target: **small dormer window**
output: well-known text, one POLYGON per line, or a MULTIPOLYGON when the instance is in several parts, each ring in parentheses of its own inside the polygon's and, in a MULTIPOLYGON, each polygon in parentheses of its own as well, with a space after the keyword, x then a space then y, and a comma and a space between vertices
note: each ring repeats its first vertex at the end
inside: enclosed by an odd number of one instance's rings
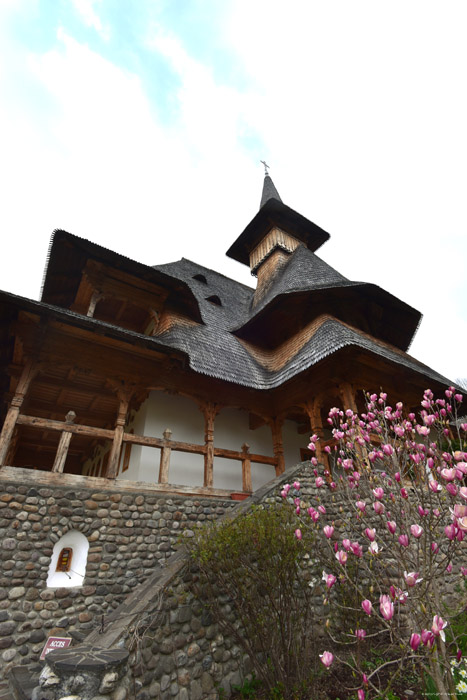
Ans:
POLYGON ((208 297, 207 296, 206 300, 216 305, 221 306, 222 306, 222 303, 220 299, 217 295, 213 295, 208 297))
POLYGON ((73 553, 72 547, 66 547, 61 550, 57 560, 56 571, 59 572, 67 572, 70 570, 73 553))
POLYGON ((193 280, 194 279, 202 283, 208 285, 206 277, 202 274, 197 274, 193 276, 193 280))

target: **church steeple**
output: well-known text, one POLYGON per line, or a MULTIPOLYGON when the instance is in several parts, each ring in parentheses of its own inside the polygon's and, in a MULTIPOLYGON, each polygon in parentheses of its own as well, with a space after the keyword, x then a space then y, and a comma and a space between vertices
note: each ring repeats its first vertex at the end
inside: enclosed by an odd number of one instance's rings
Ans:
POLYGON ((256 215, 237 239, 231 246, 227 252, 228 256, 250 267, 252 274, 257 275, 260 267, 266 269, 264 262, 269 261, 268 270, 273 265, 272 256, 276 265, 285 260, 299 245, 303 245, 313 252, 329 239, 329 234, 319 227, 283 203, 279 194, 268 172, 268 167, 265 161, 261 161, 265 167, 265 173, 260 208, 256 215))
POLYGON ((264 181, 262 195, 260 205, 260 209, 265 205, 267 201, 271 199, 275 199, 282 203, 281 198, 270 176, 266 170, 264 181))

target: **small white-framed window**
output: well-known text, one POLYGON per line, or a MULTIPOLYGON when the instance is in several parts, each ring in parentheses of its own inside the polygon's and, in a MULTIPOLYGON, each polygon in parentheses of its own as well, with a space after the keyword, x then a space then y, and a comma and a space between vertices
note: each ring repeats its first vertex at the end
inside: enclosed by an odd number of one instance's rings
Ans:
POLYGON ((85 575, 89 544, 87 538, 80 532, 76 530, 71 530, 61 537, 59 541, 55 543, 49 568, 47 583, 47 587, 74 587, 83 585, 85 575))

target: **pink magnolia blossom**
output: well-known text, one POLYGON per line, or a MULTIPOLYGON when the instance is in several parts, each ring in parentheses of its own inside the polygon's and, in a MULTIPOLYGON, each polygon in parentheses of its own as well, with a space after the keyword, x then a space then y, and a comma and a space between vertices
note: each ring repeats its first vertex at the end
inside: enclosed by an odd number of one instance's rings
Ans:
POLYGON ((322 477, 318 476, 315 480, 315 484, 317 488, 321 488, 324 484, 324 480, 322 477))
POLYGON ((339 563, 344 566, 347 562, 348 558, 348 553, 343 550, 338 550, 335 554, 335 556, 339 563))
POLYGON ((409 643, 412 650, 416 652, 421 642, 421 638, 420 634, 416 633, 412 633, 409 643))
POLYGON ((325 506, 321 505, 318 506, 318 510, 322 515, 326 514, 326 510, 325 506))
POLYGON ((365 639, 366 635, 366 631, 363 629, 358 629, 356 630, 355 631, 355 635, 358 640, 362 641, 365 639))
POLYGON ((364 533, 366 536, 371 542, 375 540, 376 534, 376 532, 374 528, 366 528, 364 532, 364 533))
POLYGON ((454 520, 458 528, 463 531, 467 531, 467 505, 456 504, 451 511, 454 520))
POLYGON ((462 575, 465 576, 467 576, 467 567, 461 566, 460 570, 462 575))
POLYGON ((293 488, 298 491, 299 489, 300 491, 300 483, 299 481, 295 481, 293 484, 293 488))
POLYGON ((380 500, 382 499, 384 495, 384 490, 380 487, 376 487, 378 488, 373 489, 373 494, 376 499, 380 500))
MULTIPOLYGON (((356 503, 357 508, 362 512, 364 512, 366 507, 366 503, 363 501, 358 500, 356 503)), ((467 501, 467 498, 466 499, 467 501)))
POLYGON ((456 477, 456 470, 453 468, 445 468, 443 469, 442 469, 440 474, 442 478, 446 481, 453 481, 456 477))
POLYGON ((454 523, 445 527, 444 531, 447 538, 451 541, 455 539, 457 532, 457 527, 454 523))
POLYGON ((398 538, 399 543, 401 546, 408 547, 409 545, 409 540, 408 535, 404 534, 401 534, 398 538))
POLYGON ((360 700, 365 700, 365 692, 364 690, 360 688, 357 692, 357 699, 360 700))
POLYGON ((318 512, 312 507, 307 508, 307 512, 310 517, 313 521, 313 522, 317 522, 320 516, 318 512))
POLYGON ((319 655, 321 660, 321 661, 326 668, 329 668, 333 662, 334 658, 334 656, 331 652, 325 651, 323 653, 319 655))
POLYGON ((392 445, 388 444, 383 444, 382 446, 382 450, 384 454, 389 456, 393 455, 394 451, 392 445))
POLYGON ((436 554, 439 550, 439 546, 436 542, 432 542, 431 545, 431 549, 434 554, 436 554))
POLYGON ((405 488, 401 488, 400 490, 400 494, 402 498, 407 499, 408 497, 408 493, 406 489, 405 488))
POLYGON ((423 578, 419 578, 419 573, 417 572, 410 572, 408 573, 404 571, 404 576, 406 584, 409 587, 414 587, 415 585, 423 580, 423 578))
POLYGON ((457 494, 458 488, 455 483, 449 482, 446 485, 446 489, 451 496, 456 496, 457 494))
POLYGON ((392 586, 391 584, 390 588, 390 592, 391 596, 394 600, 399 602, 403 604, 406 600, 408 598, 408 594, 407 591, 403 591, 401 588, 392 586))
POLYGON ((342 543, 343 547, 346 551, 349 551, 351 548, 351 543, 350 539, 346 538, 345 538, 342 543))
POLYGON ((333 574, 326 574, 323 570, 322 578, 325 582, 328 589, 331 589, 334 584, 336 583, 337 579, 333 574))
POLYGON ((361 545, 357 542, 352 542, 351 545, 351 550, 354 555, 359 558, 363 556, 363 549, 361 545))
POLYGON ((334 532, 334 527, 331 525, 326 525, 325 527, 324 525, 323 531, 326 537, 326 538, 330 539, 332 536, 334 532))
POLYGON ((363 610, 367 615, 371 615, 372 613, 372 604, 370 600, 366 599, 364 600, 363 600, 361 605, 363 610))
POLYGON ((424 517, 428 515, 429 513, 429 509, 424 509, 420 504, 418 507, 418 510, 420 517, 424 517))
POLYGON ((379 551, 378 543, 376 541, 372 541, 369 546, 368 551, 373 555, 377 555, 379 551))
POLYGON ((380 515, 384 513, 385 511, 385 507, 383 503, 380 502, 382 501, 376 501, 373 503, 373 507, 376 514, 380 515))
POLYGON ((389 596, 387 595, 380 595, 380 611, 385 620, 391 620, 394 614, 394 605, 389 596))
POLYGON ((387 528, 391 534, 394 534, 397 528, 397 525, 395 521, 387 521, 386 526, 387 524, 387 528))
POLYGON ((395 478, 396 482, 400 482, 401 480, 401 476, 400 472, 396 472, 394 475, 394 480, 395 478))
POLYGON ((416 538, 420 538, 423 533, 423 529, 420 525, 416 524, 412 524, 410 527, 411 534, 416 538))
POLYGON ((294 534, 297 539, 300 540, 302 539, 302 534, 300 529, 296 529, 294 534))
POLYGON ((440 484, 434 479, 433 479, 429 481, 429 486, 430 490, 436 493, 437 492, 441 491, 442 488, 440 484))
POLYGON ((439 615, 435 615, 433 619, 432 632, 434 636, 440 636, 444 643, 445 640, 445 635, 444 630, 447 625, 447 621, 444 621, 439 615))
POLYGON ((429 630, 423 629, 421 632, 421 640, 423 644, 429 648, 431 648, 433 645, 435 641, 435 637, 433 633, 429 630))

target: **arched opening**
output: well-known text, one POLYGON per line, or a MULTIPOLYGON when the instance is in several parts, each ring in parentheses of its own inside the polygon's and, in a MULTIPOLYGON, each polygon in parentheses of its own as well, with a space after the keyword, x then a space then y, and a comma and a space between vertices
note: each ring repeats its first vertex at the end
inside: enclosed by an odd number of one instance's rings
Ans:
POLYGON ((76 530, 71 530, 61 537, 59 541, 55 543, 53 550, 47 581, 47 587, 74 587, 83 585, 85 575, 89 543, 86 537, 80 532, 76 530))

